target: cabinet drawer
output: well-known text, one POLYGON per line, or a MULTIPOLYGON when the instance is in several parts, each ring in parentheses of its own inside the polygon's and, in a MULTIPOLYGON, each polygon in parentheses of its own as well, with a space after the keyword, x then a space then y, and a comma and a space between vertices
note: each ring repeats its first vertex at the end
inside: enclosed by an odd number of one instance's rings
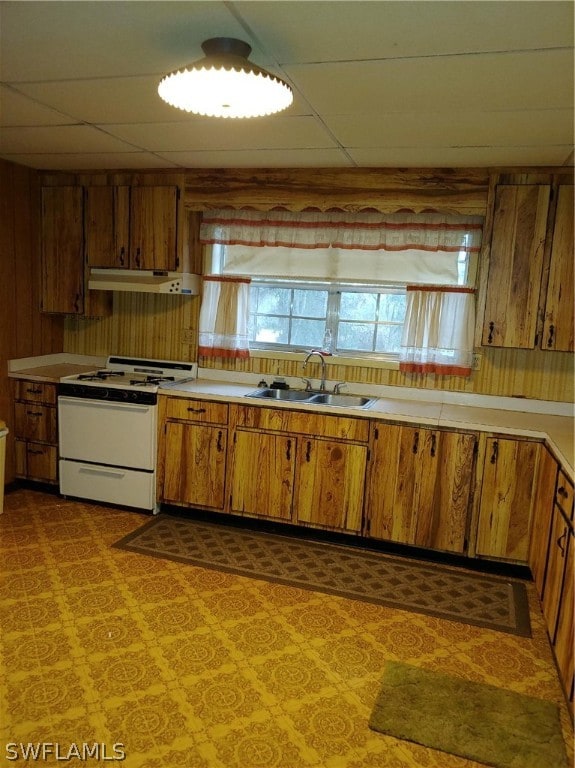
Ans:
POLYGON ((556 495, 555 498, 556 504, 560 507, 567 517, 568 519, 573 520, 574 512, 574 488, 572 484, 561 469, 558 475, 556 495))
POLYGON ((296 434, 302 434, 320 437, 327 437, 343 439, 360 442, 367 442, 369 433, 369 421, 365 419, 332 416, 328 414, 306 411, 299 412, 253 406, 238 406, 236 410, 237 418, 237 426, 296 434))
POLYGON ((53 384, 34 381, 22 380, 16 380, 15 399, 29 402, 42 403, 55 406, 57 398, 57 393, 56 386, 53 384))
POLYGON ((227 424, 228 420, 228 405, 224 403, 219 403, 202 400, 193 400, 177 398, 168 398, 166 405, 166 418, 177 419, 198 422, 205 422, 219 424, 227 424))
POLYGON ((28 403, 17 402, 15 405, 15 437, 36 441, 57 444, 57 412, 55 407, 28 403))
POLYGON ((15 444, 16 474, 18 477, 49 482, 53 483, 57 482, 57 447, 40 443, 30 442, 16 439, 15 444))

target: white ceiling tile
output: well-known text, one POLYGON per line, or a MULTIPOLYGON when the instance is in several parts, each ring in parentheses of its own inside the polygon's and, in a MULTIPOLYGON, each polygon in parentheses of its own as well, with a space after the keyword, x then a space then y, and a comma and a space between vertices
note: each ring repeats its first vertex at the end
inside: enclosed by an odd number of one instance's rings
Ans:
POLYGON ((348 149, 348 153, 359 167, 453 167, 528 166, 541 166, 546 165, 561 166, 571 150, 570 146, 544 147, 524 147, 510 146, 508 147, 463 147, 459 148, 435 147, 426 148, 384 147, 371 149, 355 148, 348 149))
POLYGON ((478 112, 450 111, 429 113, 421 112, 378 114, 364 120, 357 116, 345 115, 324 115, 324 122, 338 141, 346 147, 373 147, 379 138, 379 144, 398 147, 449 147, 487 145, 524 145, 568 144, 572 139, 574 132, 574 114, 572 110, 559 110, 478 112))
POLYGON ((129 152, 130 148, 123 142, 95 128, 88 126, 68 126, 13 128, 3 128, 0 134, 0 152, 4 154, 9 153, 32 153, 36 151, 43 154, 79 152, 129 152))
POLYGON ((305 167, 342 167, 354 165, 345 153, 337 149, 305 149, 293 150, 280 148, 275 150, 258 149, 230 151, 213 151, 163 152, 157 154, 185 168, 211 168, 262 167, 286 167, 290 168, 305 167))
POLYGON ((436 112, 440 103, 442 110, 486 110, 564 108, 573 107, 573 54, 564 50, 539 52, 429 58, 424 62, 415 59, 396 61, 291 66, 286 68, 301 94, 322 114, 354 114, 360 117, 381 113, 413 111, 436 112))
POLYGON ((285 117, 277 116, 259 119, 255 121, 237 120, 219 120, 215 118, 200 118, 192 122, 174 123, 148 123, 137 125, 107 125, 106 129, 118 137, 138 147, 145 147, 153 151, 223 150, 264 149, 278 148, 283 149, 332 147, 335 143, 319 122, 313 117, 285 117))
POLYGON ((360 60, 496 51, 534 49, 573 45, 573 2, 535 2, 531 0, 515 2, 474 0, 465 2, 416 1, 390 2, 310 2, 240 2, 233 5, 281 64, 360 60))
POLYGON ((0 85, 0 126, 25 126, 58 125, 69 124, 73 122, 70 117, 59 112, 53 108, 42 105, 27 97, 22 95, 8 87, 0 85))
POLYGON ((4 154, 3 158, 12 162, 37 169, 50 170, 71 170, 75 171, 105 169, 158 169, 178 167, 176 163, 147 152, 133 152, 131 153, 93 153, 27 154, 4 154))

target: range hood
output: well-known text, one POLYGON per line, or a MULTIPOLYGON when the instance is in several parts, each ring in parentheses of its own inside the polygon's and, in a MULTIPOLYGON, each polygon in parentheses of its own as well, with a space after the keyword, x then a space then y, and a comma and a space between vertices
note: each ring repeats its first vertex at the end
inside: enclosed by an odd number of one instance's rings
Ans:
POLYGON ((92 290, 104 290, 133 292, 192 295, 198 295, 200 291, 200 278, 197 274, 164 271, 111 269, 103 268, 91 268, 88 281, 88 288, 92 290))

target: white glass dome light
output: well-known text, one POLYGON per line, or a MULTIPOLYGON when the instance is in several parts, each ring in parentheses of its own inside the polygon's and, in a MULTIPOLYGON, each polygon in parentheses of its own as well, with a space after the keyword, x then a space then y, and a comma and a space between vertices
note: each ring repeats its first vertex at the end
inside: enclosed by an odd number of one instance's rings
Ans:
POLYGON ((182 70, 171 72, 160 81, 158 92, 161 98, 172 106, 198 115, 229 118, 245 118, 269 115, 285 109, 293 102, 293 92, 287 83, 249 61, 248 57, 252 49, 247 43, 233 38, 213 38, 202 43, 202 48, 206 56, 182 70))

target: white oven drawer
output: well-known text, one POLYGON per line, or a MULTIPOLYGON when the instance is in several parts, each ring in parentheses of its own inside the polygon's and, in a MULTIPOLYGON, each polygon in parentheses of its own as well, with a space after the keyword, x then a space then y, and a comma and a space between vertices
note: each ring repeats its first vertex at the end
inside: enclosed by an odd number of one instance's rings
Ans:
POLYGON ((156 444, 157 406, 114 402, 59 396, 58 404, 59 451, 62 458, 73 460, 148 470, 155 470, 156 462, 156 444))
POLYGON ((129 469, 89 464, 61 459, 59 463, 60 479, 60 494, 138 508, 144 510, 155 510, 155 500, 156 473, 133 470, 129 469))

